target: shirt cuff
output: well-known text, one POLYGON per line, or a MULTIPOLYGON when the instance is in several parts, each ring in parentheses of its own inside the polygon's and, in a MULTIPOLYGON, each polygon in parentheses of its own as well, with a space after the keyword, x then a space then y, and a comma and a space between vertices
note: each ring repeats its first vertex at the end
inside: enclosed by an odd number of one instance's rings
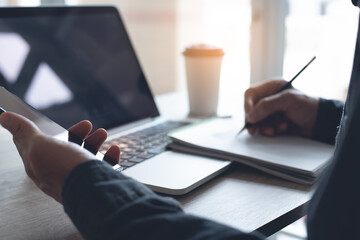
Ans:
POLYGON ((340 101, 334 100, 329 100, 320 98, 319 103, 319 107, 317 117, 315 124, 312 139, 316 140, 331 144, 334 144, 340 123, 343 111, 344 103, 340 101))

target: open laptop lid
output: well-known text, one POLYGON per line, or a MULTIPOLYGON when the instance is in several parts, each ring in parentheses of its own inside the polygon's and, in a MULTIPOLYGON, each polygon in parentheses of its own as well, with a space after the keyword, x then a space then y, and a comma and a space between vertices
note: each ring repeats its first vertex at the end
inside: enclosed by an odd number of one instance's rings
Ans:
POLYGON ((102 127, 107 129, 150 117, 155 117, 159 115, 153 97, 117 10, 112 7, 100 7, 50 7, 28 8, 0 8, 0 84, 24 101, 65 128, 69 127, 81 120, 86 119, 90 120, 96 128, 102 127))

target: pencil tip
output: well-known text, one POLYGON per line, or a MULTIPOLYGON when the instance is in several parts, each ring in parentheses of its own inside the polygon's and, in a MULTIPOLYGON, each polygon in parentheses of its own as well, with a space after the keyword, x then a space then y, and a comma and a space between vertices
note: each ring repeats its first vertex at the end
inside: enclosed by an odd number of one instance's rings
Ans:
POLYGON ((238 136, 246 129, 246 125, 235 135, 238 136))

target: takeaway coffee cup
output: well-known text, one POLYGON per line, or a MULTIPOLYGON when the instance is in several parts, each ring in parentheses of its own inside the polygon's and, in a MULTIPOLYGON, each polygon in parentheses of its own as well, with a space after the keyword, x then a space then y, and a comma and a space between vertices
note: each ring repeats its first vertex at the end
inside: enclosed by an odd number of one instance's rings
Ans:
POLYGON ((202 44, 188 46, 183 53, 185 60, 187 83, 190 111, 189 116, 194 117, 206 117, 215 116, 217 111, 221 64, 224 53, 222 49, 214 46, 202 44))

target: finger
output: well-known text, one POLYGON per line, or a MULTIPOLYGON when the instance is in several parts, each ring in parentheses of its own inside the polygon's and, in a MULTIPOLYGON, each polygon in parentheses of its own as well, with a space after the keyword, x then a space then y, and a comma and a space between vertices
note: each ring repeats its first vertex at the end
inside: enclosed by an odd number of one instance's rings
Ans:
POLYGON ((85 139, 84 148, 90 151, 91 153, 96 154, 101 146, 107 138, 107 133, 105 129, 97 129, 97 130, 85 139))
POLYGON ((259 132, 263 135, 270 136, 274 136, 281 133, 285 132, 287 130, 288 126, 286 117, 280 112, 278 112, 265 119, 255 126, 259 127, 259 132))
POLYGON ((277 132, 282 133, 286 132, 288 129, 288 123, 286 122, 282 122, 278 124, 277 128, 277 132))
POLYGON ((23 161, 26 172, 31 179, 36 183, 38 183, 38 179, 33 172, 30 164, 28 160, 29 159, 23 156, 27 153, 27 148, 31 145, 32 141, 32 137, 39 134, 40 132, 33 122, 15 113, 9 112, 5 112, 0 115, 0 124, 6 129, 13 135, 13 140, 23 161))
POLYGON ((104 158, 103 160, 107 162, 108 163, 113 166, 114 165, 119 163, 120 161, 120 148, 117 146, 111 146, 107 152, 105 153, 104 158))
POLYGON ((252 88, 248 88, 250 89, 246 90, 244 97, 244 104, 245 114, 249 113, 252 109, 254 105, 254 102, 256 94, 255 90, 252 88))
POLYGON ((273 115, 265 120, 266 124, 270 126, 274 129, 275 133, 275 135, 282 133, 286 131, 288 126, 286 117, 283 113, 279 112, 274 114, 273 115))
POLYGON ((92 125, 90 121, 84 120, 74 125, 68 129, 69 135, 68 140, 77 144, 80 145, 84 142, 83 141, 88 135, 91 131, 92 129, 92 125))
POLYGON ((6 129, 13 135, 14 142, 20 146, 18 147, 22 147, 22 145, 29 141, 33 136, 40 133, 39 129, 37 127, 34 123, 22 116, 15 113, 9 112, 5 112, 0 115, 0 124, 6 129))
POLYGON ((256 132, 256 128, 257 127, 254 126, 250 127, 247 129, 250 135, 254 135, 256 132))
POLYGON ((259 132, 263 135, 270 137, 274 136, 275 134, 275 130, 272 126, 266 125, 263 125, 259 126, 259 132))
POLYGON ((263 129, 262 134, 266 135, 267 136, 273 136, 286 133, 288 130, 288 123, 284 122, 280 122, 282 123, 275 123, 267 126, 266 129, 264 126, 264 131, 263 129), (272 128, 272 130, 268 129, 271 128, 272 128))
POLYGON ((246 113, 250 112, 255 104, 261 99, 272 95, 282 87, 286 82, 285 80, 280 79, 278 80, 274 80, 259 84, 252 87, 247 90, 246 89, 244 102, 245 104, 245 111, 246 113))
POLYGON ((293 98, 293 94, 288 90, 287 90, 280 93, 267 97, 264 98, 259 101, 253 109, 248 115, 248 119, 247 120, 251 123, 258 123, 268 118, 274 114, 280 112, 285 112, 293 102, 290 98, 293 98))

